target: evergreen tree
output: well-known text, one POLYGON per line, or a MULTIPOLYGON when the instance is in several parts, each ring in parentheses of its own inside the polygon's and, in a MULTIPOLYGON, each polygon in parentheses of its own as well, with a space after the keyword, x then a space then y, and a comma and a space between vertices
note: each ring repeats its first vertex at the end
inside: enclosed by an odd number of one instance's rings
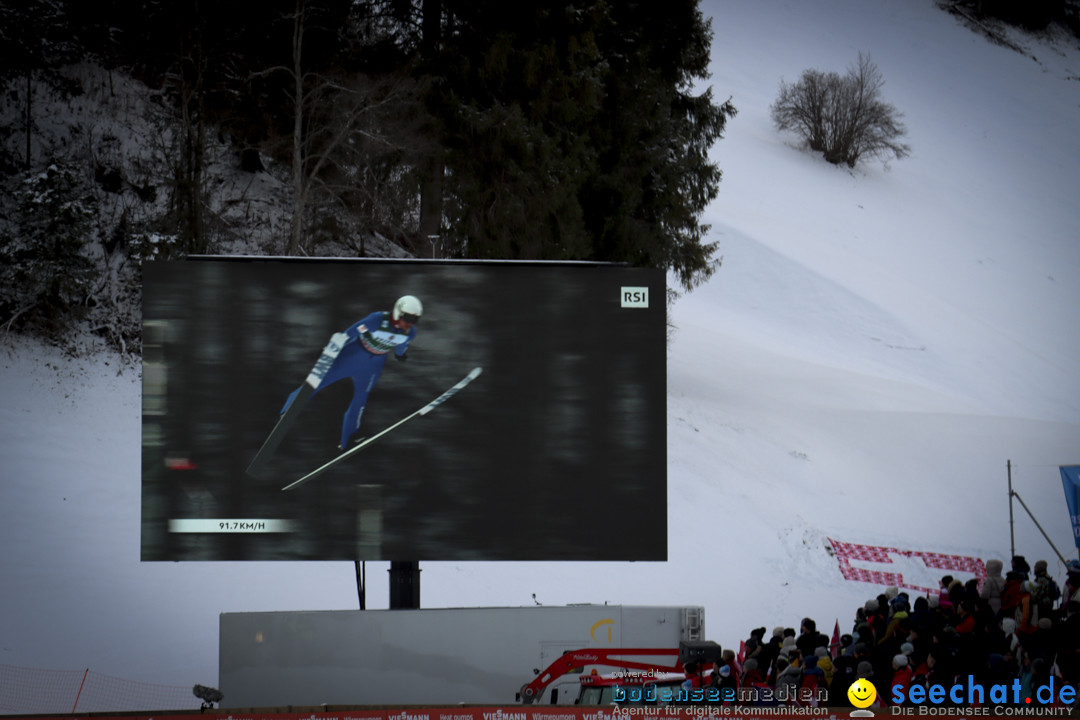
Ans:
POLYGON ((587 223, 595 244, 594 258, 672 269, 686 290, 710 277, 716 266, 715 244, 704 241, 709 228, 700 222, 700 215, 717 194, 722 171, 708 156, 709 148, 721 137, 727 121, 736 111, 730 101, 717 105, 709 88, 695 95, 695 81, 707 79, 712 33, 694 0, 647 1, 611 4, 612 19, 600 41, 610 70, 606 77, 604 111, 596 135, 598 161, 583 192, 588 213, 587 223))
POLYGON ((85 185, 76 171, 68 165, 57 163, 49 166, 45 171, 28 175, 15 193, 18 204, 13 226, 0 232, 0 324, 6 328, 34 328, 55 339, 60 339, 84 313, 101 268, 85 253, 94 205, 85 185))
POLYGON ((23 109, 21 128, 0 128, 0 137, 21 130, 24 135, 22 169, 29 170, 33 164, 33 150, 34 118, 32 84, 35 76, 60 90, 69 91, 68 85, 54 70, 77 57, 77 48, 73 40, 65 3, 61 0, 27 0, 22 3, 0 3, 0 83, 13 83, 23 109))
POLYGON ((574 6, 537 0, 522 6, 493 1, 444 3, 444 27, 438 60, 430 107, 439 122, 445 153, 445 224, 456 253, 464 257, 603 260, 672 269, 687 290, 715 270, 715 245, 704 241, 708 228, 699 221, 702 211, 717 195, 721 172, 707 154, 735 111, 730 102, 717 105, 709 90, 695 93, 695 82, 707 77, 711 34, 695 0, 593 3, 574 6))
POLYGON ((596 159, 590 131, 601 105, 605 64, 595 43, 596 25, 605 21, 603 7, 587 11, 535 2, 527 10, 495 1, 458 13, 454 36, 444 51, 445 77, 435 110, 442 117, 447 155, 446 223, 459 255, 483 258, 582 259, 593 254, 578 191, 596 159))

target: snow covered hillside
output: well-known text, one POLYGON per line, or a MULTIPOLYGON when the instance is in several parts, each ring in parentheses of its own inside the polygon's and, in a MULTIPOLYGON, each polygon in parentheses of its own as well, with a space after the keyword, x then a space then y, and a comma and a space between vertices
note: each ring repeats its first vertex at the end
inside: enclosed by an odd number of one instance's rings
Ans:
MULTIPOLYGON (((845 579, 827 540, 981 559, 1010 556, 1006 461, 1013 461, 1013 485, 1067 559, 1076 555, 1057 466, 1080 463, 1080 212, 1075 193, 1080 184, 1080 51, 1070 43, 1014 36, 1026 53, 991 43, 927 0, 899 3, 882 0, 714 0, 703 5, 715 31, 712 86, 721 100, 731 95, 739 113, 714 151, 725 177, 708 217, 724 263, 711 282, 676 302, 668 368, 669 560, 663 563, 422 563, 422 605, 431 607, 580 603, 705 605, 707 636, 728 647, 757 626, 797 625, 803 616, 848 630, 854 609, 883 588, 845 579), (870 53, 885 78, 884 97, 904 112, 912 158, 850 170, 833 167, 773 130, 768 112, 782 78, 793 81, 807 68, 843 71, 861 51, 870 53)), ((140 385, 138 370, 114 360, 72 361, 35 344, 3 336, 0 340, 0 548, 0 664, 59 669, 85 668, 133 680, 183 686, 217 683, 219 612, 357 608, 353 568, 347 563, 139 563, 140 385)), ((1060 581, 1064 572, 1051 547, 1017 504, 1015 522, 1016 552, 1046 560, 1060 581)), ((861 569, 900 572, 909 584, 934 587, 942 574, 913 555, 896 555, 893 567, 852 560, 861 569)), ((369 563, 368 606, 385 608, 389 588, 380 564, 369 563)))

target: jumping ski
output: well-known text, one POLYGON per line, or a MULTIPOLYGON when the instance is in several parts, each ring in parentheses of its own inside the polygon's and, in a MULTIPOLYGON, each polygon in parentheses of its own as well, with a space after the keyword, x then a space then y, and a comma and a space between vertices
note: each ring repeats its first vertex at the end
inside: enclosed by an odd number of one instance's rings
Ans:
POLYGON ((246 473, 256 478, 266 466, 285 436, 294 425, 300 413, 319 385, 348 341, 348 336, 343 333, 335 333, 322 352, 305 381, 288 407, 280 416, 275 426, 247 468, 246 473))
POLYGON ((439 406, 479 376, 482 371, 482 367, 476 367, 471 371, 460 381, 436 398, 421 408, 371 437, 367 438, 310 473, 282 488, 282 491, 292 490, 314 479, 352 455, 356 453, 376 440, 402 425, 415 417, 425 415, 439 406))

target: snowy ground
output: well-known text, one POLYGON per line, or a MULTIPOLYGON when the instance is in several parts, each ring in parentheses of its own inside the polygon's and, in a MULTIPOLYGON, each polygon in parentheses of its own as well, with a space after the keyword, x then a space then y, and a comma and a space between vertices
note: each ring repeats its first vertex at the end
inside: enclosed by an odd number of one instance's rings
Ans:
MULTIPOLYGON (((927 1, 823 0, 814 3, 717 0, 704 6, 714 18, 713 90, 721 101, 730 94, 739 113, 714 151, 725 173, 720 196, 708 214, 724 265, 711 282, 677 302, 669 358, 669 559, 666 563, 422 563, 424 607, 566 603, 705 604, 708 638, 733 646, 755 626, 796 625, 804 615, 848 629, 854 609, 882 588, 843 579, 825 539, 990 559, 1011 553, 1006 461, 1012 460, 1014 486, 1066 558, 1076 556, 1057 465, 1080 463, 1080 212, 1075 193, 1080 184, 1080 51, 1020 38, 1027 54, 988 42, 927 1), (782 78, 794 81, 805 68, 843 71, 861 51, 870 53, 886 79, 885 97, 905 113, 913 157, 850 172, 803 152, 772 129, 767 112, 782 78)), ((357 608, 353 568, 347 563, 139 563, 140 383, 138 371, 115 360, 71 361, 34 344, 3 337, 0 343, 0 548, 0 664, 57 669, 87 668, 121 678, 172 685, 217 684, 219 612, 357 608)), ((1032 559, 1045 558, 1061 581, 1064 571, 1048 543, 1017 504, 1015 523, 1016 550, 1032 559)), ((369 607, 387 605, 386 563, 368 563, 369 607)), ((941 573, 908 558, 900 568, 914 584, 935 585, 941 573)))

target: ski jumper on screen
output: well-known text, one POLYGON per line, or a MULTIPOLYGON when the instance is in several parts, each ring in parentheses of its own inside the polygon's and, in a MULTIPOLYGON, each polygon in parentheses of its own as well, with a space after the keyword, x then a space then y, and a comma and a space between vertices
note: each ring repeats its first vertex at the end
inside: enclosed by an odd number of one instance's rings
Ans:
MULTIPOLYGON (((345 450, 350 439, 359 429, 362 415, 370 393, 378 382, 389 354, 393 353, 398 360, 405 360, 409 344, 417 335, 416 327, 423 309, 418 298, 407 294, 396 302, 392 311, 376 311, 349 327, 345 332, 347 339, 342 349, 313 394, 341 380, 351 379, 353 384, 353 397, 343 417, 340 448, 345 450)), ((299 388, 290 394, 280 413, 286 412, 299 392, 299 388)))

